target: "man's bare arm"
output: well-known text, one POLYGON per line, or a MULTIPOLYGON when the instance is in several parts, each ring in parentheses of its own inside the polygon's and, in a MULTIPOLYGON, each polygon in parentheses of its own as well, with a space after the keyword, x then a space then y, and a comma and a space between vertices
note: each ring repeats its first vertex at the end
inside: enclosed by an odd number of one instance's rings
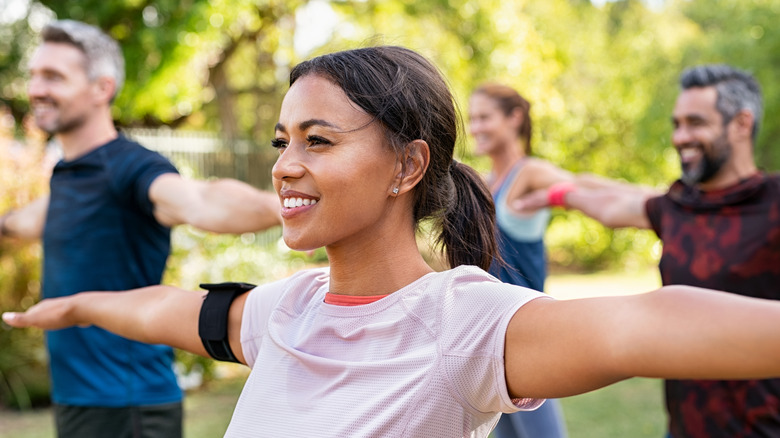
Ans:
POLYGON ((631 227, 646 229, 651 227, 645 208, 648 199, 663 194, 659 191, 648 187, 623 182, 588 174, 579 174, 573 181, 562 184, 555 184, 547 188, 532 192, 514 201, 510 207, 519 212, 527 212, 552 205, 565 207, 579 210, 610 228, 631 227))
POLYGON ((49 196, 44 196, 23 207, 9 211, 0 217, 0 238, 5 237, 12 237, 26 239, 38 239, 42 236, 49 203, 49 196))
POLYGON ((181 224, 189 224, 206 231, 221 233, 240 233, 261 231, 281 224, 280 203, 276 193, 259 190, 243 182, 232 179, 221 179, 210 181, 186 179, 177 174, 171 173, 159 176, 150 186, 149 196, 155 207, 155 216, 160 223, 169 226, 181 224))

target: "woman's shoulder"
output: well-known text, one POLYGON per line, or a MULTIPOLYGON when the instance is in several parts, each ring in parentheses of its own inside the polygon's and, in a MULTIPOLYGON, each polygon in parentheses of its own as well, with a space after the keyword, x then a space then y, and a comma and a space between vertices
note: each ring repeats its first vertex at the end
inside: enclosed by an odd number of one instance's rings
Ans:
POLYGON ((464 265, 445 271, 446 277, 450 290, 457 294, 479 294, 480 299, 485 299, 489 296, 493 296, 500 300, 506 299, 513 300, 519 297, 534 297, 545 294, 534 290, 504 282, 480 268, 475 266, 464 265))
POLYGON ((476 266, 462 265, 449 270, 438 273, 437 281, 440 286, 441 292, 445 299, 452 299, 462 304, 467 308, 472 305, 481 306, 485 305, 491 307, 496 305, 501 306, 507 303, 516 302, 523 302, 545 294, 531 289, 503 282, 494 276, 476 266))
MULTIPOLYGON (((245 312, 249 312, 258 320, 267 320, 275 309, 296 309, 304 306, 318 295, 323 297, 328 288, 329 268, 313 268, 301 270, 288 277, 284 278, 261 285, 252 290, 247 298, 245 312)), ((258 326, 264 326, 263 322, 258 326)))
POLYGON ((486 281, 490 282, 497 281, 493 276, 484 270, 476 266, 470 265, 461 265, 439 273, 442 277, 461 284, 477 283, 486 281))
POLYGON ((460 266, 441 273, 441 278, 447 280, 447 287, 439 294, 440 305, 437 317, 439 332, 443 337, 441 341, 445 350, 461 345, 464 339, 497 339, 503 335, 510 320, 517 310, 529 301, 548 295, 531 289, 503 282, 478 267, 472 266, 460 266))
POLYGON ((263 284, 254 289, 253 292, 257 291, 263 294, 274 292, 281 295, 290 292, 295 292, 306 291, 310 292, 319 290, 323 286, 328 284, 329 280, 329 268, 325 267, 316 268, 303 269, 294 273, 290 276, 263 284))

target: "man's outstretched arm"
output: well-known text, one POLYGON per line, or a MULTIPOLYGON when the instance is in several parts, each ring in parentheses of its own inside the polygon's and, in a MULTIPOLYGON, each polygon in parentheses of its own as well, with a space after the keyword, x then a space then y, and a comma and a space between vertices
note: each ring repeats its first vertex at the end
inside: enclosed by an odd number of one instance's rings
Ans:
POLYGON ((234 179, 222 179, 207 181, 184 178, 174 172, 158 176, 149 188, 149 197, 155 207, 155 216, 160 223, 168 226, 187 224, 206 231, 236 234, 261 231, 281 224, 280 203, 277 195, 271 192, 259 190, 248 184, 234 179))
POLYGON ((632 227, 646 229, 651 227, 646 211, 645 206, 648 199, 662 194, 658 191, 648 187, 620 182, 597 176, 583 174, 578 176, 571 182, 555 184, 545 189, 535 191, 514 201, 510 207, 519 212, 526 212, 549 206, 558 206, 580 210, 588 216, 611 228, 632 227))

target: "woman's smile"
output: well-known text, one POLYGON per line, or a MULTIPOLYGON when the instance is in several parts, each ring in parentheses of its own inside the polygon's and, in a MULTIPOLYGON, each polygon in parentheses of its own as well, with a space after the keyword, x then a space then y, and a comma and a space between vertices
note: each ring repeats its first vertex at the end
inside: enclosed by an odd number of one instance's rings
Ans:
POLYGON ((288 219, 307 211, 319 202, 319 199, 310 195, 285 189, 281 189, 280 195, 282 206, 281 214, 283 219, 288 219))

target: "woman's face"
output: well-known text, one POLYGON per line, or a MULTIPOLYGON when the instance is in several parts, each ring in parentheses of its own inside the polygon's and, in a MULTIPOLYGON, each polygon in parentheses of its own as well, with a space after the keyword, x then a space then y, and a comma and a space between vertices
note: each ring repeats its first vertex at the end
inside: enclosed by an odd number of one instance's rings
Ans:
POLYGON ((392 190, 396 181, 396 156, 385 140, 382 126, 350 100, 339 86, 317 75, 307 75, 299 79, 291 86, 282 103, 279 121, 275 129, 274 145, 280 154, 272 170, 273 183, 282 203, 283 233, 286 244, 293 249, 306 250, 326 246, 354 243, 359 245, 380 235, 393 194, 392 190))
POLYGON ((482 93, 476 93, 471 96, 469 104, 469 126, 470 134, 474 137, 476 146, 476 153, 480 155, 488 155, 496 153, 505 147, 516 147, 515 143, 517 139, 519 126, 518 117, 507 116, 499 107, 494 99, 482 93))

